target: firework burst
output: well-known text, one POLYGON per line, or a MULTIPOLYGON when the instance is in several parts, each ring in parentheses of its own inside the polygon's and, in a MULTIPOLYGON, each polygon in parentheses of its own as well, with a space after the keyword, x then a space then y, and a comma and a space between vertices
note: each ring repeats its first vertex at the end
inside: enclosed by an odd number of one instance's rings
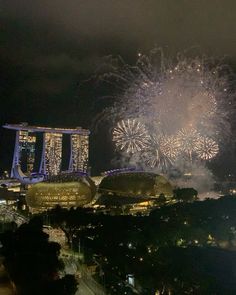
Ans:
POLYGON ((172 161, 176 160, 180 152, 180 145, 178 140, 176 136, 171 136, 161 135, 158 140, 160 149, 161 149, 162 153, 172 161))
POLYGON ((165 173, 167 172, 169 168, 173 165, 177 158, 180 152, 180 148, 179 143, 176 137, 172 136, 161 135, 159 136, 155 136, 151 139, 149 148, 143 153, 143 157, 142 158, 147 165, 152 168, 156 168, 161 171, 165 173))
POLYGON ((132 153, 139 152, 147 148, 148 144, 150 138, 146 129, 144 125, 137 120, 135 119, 128 119, 126 120, 122 120, 118 122, 116 127, 113 130, 113 141, 115 142, 117 149, 118 147, 121 151, 125 151, 128 153, 132 153))
POLYGON ((186 154, 189 158, 191 160, 192 160, 192 156, 196 149, 198 144, 199 140, 201 137, 198 131, 192 128, 185 128, 178 131, 177 136, 177 140, 178 140, 181 151, 186 154))
MULTIPOLYGON (((198 146, 200 137, 211 138, 218 146, 219 142, 227 141, 230 137, 229 114, 233 111, 232 100, 233 94, 229 92, 231 78, 229 69, 220 63, 204 58, 188 58, 179 54, 173 61, 166 59, 161 49, 154 49, 148 56, 139 54, 135 66, 128 65, 119 57, 109 61, 110 72, 100 76, 104 82, 112 86, 115 93, 112 97, 114 102, 112 106, 105 109, 99 119, 109 120, 114 126, 115 122, 119 121, 113 132, 112 138, 118 148, 131 154, 137 151, 145 153, 145 158, 149 152, 151 166, 167 165, 165 161, 159 159, 168 159, 168 163, 174 163, 173 151, 178 147, 178 157, 183 156, 183 160, 193 161, 193 155, 200 157, 201 152, 198 146), (157 139, 157 144, 152 148, 147 149, 149 140, 148 134, 157 139), (137 121, 131 121, 133 117, 142 118, 142 124, 137 128, 137 121), (159 134, 165 134, 165 140, 162 144, 159 134), (178 145, 173 143, 177 137, 178 145), (167 144, 168 140, 174 144, 167 144), (161 146, 166 146, 162 150, 161 146)), ((214 157, 203 155, 203 159, 208 160, 214 157)))
POLYGON ((219 147, 217 143, 212 139, 207 137, 201 136, 196 147, 195 151, 199 158, 206 161, 206 160, 210 160, 214 158, 218 154, 219 150, 219 147))

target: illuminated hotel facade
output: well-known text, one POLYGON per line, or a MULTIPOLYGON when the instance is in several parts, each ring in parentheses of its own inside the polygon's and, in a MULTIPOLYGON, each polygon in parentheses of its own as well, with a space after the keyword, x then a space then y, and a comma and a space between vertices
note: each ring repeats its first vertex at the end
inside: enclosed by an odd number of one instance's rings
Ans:
POLYGON ((36 136, 32 133, 27 132, 29 131, 20 130, 19 133, 19 162, 22 166, 25 165, 24 170, 29 173, 33 171, 35 159, 35 152, 36 136))
POLYGON ((32 173, 35 161, 35 157, 36 133, 43 133, 43 143, 42 152, 39 171, 38 172, 49 176, 58 174, 61 172, 62 156, 62 149, 63 135, 67 133, 70 137, 70 157, 68 167, 69 172, 76 172, 78 171, 86 173, 88 168, 89 135, 90 134, 89 130, 83 129, 80 126, 74 129, 42 127, 36 126, 30 126, 25 123, 20 124, 7 124, 3 126, 4 128, 16 130, 16 138, 11 173, 11 177, 14 177, 14 167, 20 165, 27 173, 32 173))
POLYGON ((83 159, 88 159, 89 143, 89 139, 87 135, 83 136, 83 137, 78 134, 71 134, 70 138, 71 140, 71 151, 69 167, 69 171, 73 172, 74 171, 87 171, 88 167, 88 162, 83 159))
POLYGON ((41 159, 40 170, 39 172, 44 174, 47 175, 56 175, 60 172, 61 168, 62 156, 62 133, 52 133, 46 132, 42 135, 44 136, 43 143, 43 150, 41 159))

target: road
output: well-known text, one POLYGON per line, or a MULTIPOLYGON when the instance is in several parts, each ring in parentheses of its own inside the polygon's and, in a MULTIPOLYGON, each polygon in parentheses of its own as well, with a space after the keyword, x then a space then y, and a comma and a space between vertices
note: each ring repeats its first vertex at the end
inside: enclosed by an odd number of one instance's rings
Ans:
POLYGON ((83 278, 79 279, 79 288, 77 292, 76 291, 76 295, 104 295, 106 294, 101 286, 91 277, 85 277, 87 278, 81 277, 83 278))
POLYGON ((81 272, 81 277, 79 280, 79 289, 76 294, 77 295, 104 295, 106 294, 103 288, 91 275, 87 270, 85 265, 81 266, 80 264, 79 268, 80 274, 81 272))
POLYGON ((77 292, 76 291, 76 295, 105 295, 105 293, 101 290, 95 286, 93 282, 90 282, 86 279, 80 279, 79 282, 79 288, 77 292))
POLYGON ((16 222, 18 226, 24 223, 29 221, 30 220, 26 217, 22 215, 16 211, 10 208, 9 206, 5 205, 0 205, 0 215, 5 217, 6 219, 7 220, 16 222))
POLYGON ((87 268, 86 265, 78 263, 78 258, 77 258, 72 255, 65 257, 63 259, 65 265, 65 269, 64 270, 65 274, 70 274, 75 275, 73 274, 79 273, 81 277, 78 279, 79 287, 77 293, 76 291, 76 295, 104 295, 106 294, 102 286, 92 277, 87 268))

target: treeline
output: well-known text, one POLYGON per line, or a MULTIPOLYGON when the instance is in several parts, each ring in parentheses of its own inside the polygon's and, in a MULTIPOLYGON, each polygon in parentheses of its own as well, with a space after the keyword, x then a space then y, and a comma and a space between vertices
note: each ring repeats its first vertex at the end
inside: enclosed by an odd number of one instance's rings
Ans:
POLYGON ((92 209, 86 209, 80 208, 67 210, 58 207, 46 213, 51 225, 58 226, 66 233, 69 243, 77 250, 79 245, 83 245, 87 261, 95 259, 100 269, 99 273, 105 275, 106 284, 110 294, 133 294, 134 290, 127 287, 126 280, 128 274, 133 274, 135 279, 137 289, 143 294, 183 294, 236 294, 235 274, 236 270, 236 228, 236 197, 226 196, 216 200, 195 201, 191 203, 181 202, 175 204, 163 206, 151 212, 149 216, 137 216, 127 215, 113 216, 94 213, 92 209))

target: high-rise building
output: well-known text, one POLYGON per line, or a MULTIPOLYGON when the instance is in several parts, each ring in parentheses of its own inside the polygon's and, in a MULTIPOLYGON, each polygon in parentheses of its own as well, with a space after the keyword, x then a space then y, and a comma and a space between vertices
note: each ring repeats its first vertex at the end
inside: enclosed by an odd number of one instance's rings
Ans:
MULTIPOLYGON (((33 171, 35 156, 36 133, 43 133, 43 145, 40 166, 39 172, 50 176, 59 174, 61 172, 62 156, 62 146, 63 134, 69 134, 71 139, 70 154, 69 165, 68 170, 71 172, 87 172, 88 166, 89 136, 90 131, 79 127, 74 129, 64 128, 54 128, 34 126, 30 126, 26 123, 21 124, 9 124, 2 126, 8 129, 16 130, 16 137, 14 153, 11 173, 11 177, 14 177, 14 169, 20 165, 20 168, 29 173, 33 171)), ((19 177, 25 178, 23 175, 19 177)))
POLYGON ((35 152, 36 136, 31 133, 27 130, 17 130, 16 135, 15 148, 14 152, 13 163, 11 173, 11 177, 13 177, 13 167, 16 165, 20 164, 22 168, 23 171, 27 173, 31 173, 33 170, 35 159, 35 152))
POLYGON ((19 133, 19 149, 20 157, 19 162, 21 165, 22 169, 28 173, 30 173, 33 171, 35 159, 35 152, 36 136, 29 132, 28 131, 20 130, 19 133))
POLYGON ((62 133, 48 133, 44 133, 43 153, 42 154, 40 169, 40 172, 46 175, 56 175, 60 172, 61 168, 62 156, 62 133))
POLYGON ((88 156, 89 148, 88 150, 89 144, 89 139, 88 135, 75 134, 71 134, 71 154, 69 168, 70 171, 77 171, 86 172, 88 168, 88 156))

